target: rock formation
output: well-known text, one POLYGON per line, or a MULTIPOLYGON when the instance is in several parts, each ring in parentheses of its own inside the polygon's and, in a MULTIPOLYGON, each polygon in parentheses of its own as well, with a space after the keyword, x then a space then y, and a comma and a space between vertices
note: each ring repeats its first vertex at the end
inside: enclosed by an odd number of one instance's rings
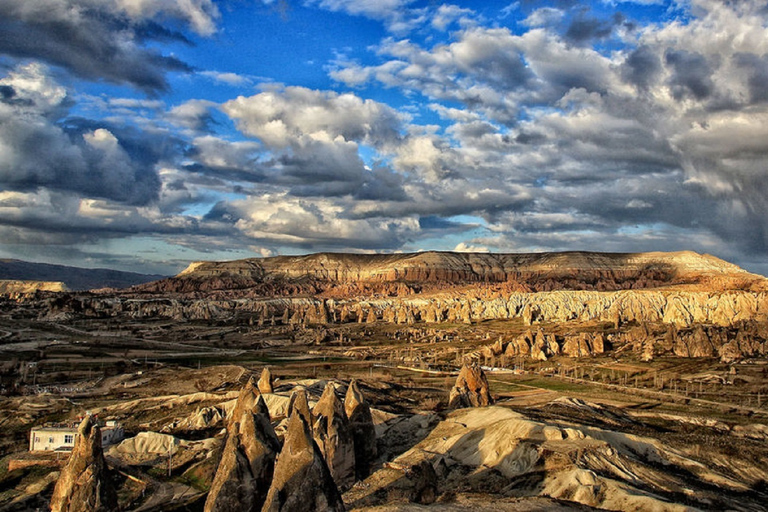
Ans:
POLYGON ((283 448, 276 464, 272 484, 269 489, 263 512, 339 512, 345 510, 341 496, 323 457, 314 441, 309 427, 302 414, 292 414, 289 419, 283 448))
POLYGON ((258 382, 258 388, 260 393, 264 393, 269 394, 274 392, 273 385, 273 378, 269 369, 266 366, 262 371, 260 378, 258 382))
POLYGON ((229 262, 195 262, 174 278, 145 285, 146 290, 183 290, 193 285, 204 291, 219 289, 255 287, 276 289, 285 286, 296 288, 299 279, 309 288, 326 287, 323 283, 386 282, 447 283, 522 283, 537 292, 558 289, 592 289, 613 290, 657 287, 676 282, 732 282, 759 281, 758 277, 715 257, 690 252, 617 254, 584 252, 545 253, 527 254, 422 252, 413 254, 318 254, 247 259, 229 262))
POLYGON ((292 392, 288 406, 288 416, 289 418, 296 413, 302 416, 304 420, 311 430, 313 423, 313 416, 310 410, 306 388, 298 387, 292 392))
POLYGON ((490 394, 488 381, 483 370, 477 364, 469 365, 465 364, 462 368, 456 381, 455 386, 451 389, 449 399, 449 408, 476 407, 484 407, 492 404, 493 400, 490 394))
POLYGON ((280 451, 280 443, 271 425, 268 410, 263 399, 260 395, 252 411, 243 411, 240 418, 231 422, 228 428, 228 438, 204 508, 205 512, 259 512, 266 500, 267 492, 272 481, 276 456, 280 451))
POLYGON ((228 419, 228 424, 230 424, 234 421, 239 421, 241 418, 244 412, 249 412, 254 410, 259 400, 259 395, 256 384, 252 376, 241 390, 239 394, 234 407, 228 419))
POLYGON ((345 491, 355 483, 355 448, 353 434, 343 405, 336 395, 335 386, 328 382, 320 399, 315 406, 312 412, 314 417, 313 437, 325 459, 334 480, 341 491, 345 491))
POLYGON ((92 416, 88 415, 79 426, 74 448, 66 465, 63 469, 55 487, 51 501, 51 512, 109 512, 118 510, 116 492, 110 480, 103 454, 100 429, 92 416))
POLYGON ((357 381, 353 380, 348 387, 344 403, 345 410, 353 437, 355 457, 355 473, 358 480, 365 479, 370 473, 371 466, 377 455, 376 434, 370 408, 358 386, 357 381))

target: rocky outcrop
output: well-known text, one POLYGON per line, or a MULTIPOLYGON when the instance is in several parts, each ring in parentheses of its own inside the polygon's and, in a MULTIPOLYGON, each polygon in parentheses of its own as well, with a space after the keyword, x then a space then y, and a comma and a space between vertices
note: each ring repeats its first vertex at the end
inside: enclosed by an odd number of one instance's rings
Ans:
POLYGON ((79 426, 74 448, 66 465, 63 469, 55 487, 51 501, 51 512, 109 512, 118 510, 117 498, 115 490, 110 479, 104 458, 101 441, 101 432, 93 417, 88 415, 79 426))
POLYGON ((345 491, 355 483, 355 447, 353 435, 343 404, 336 395, 334 383, 328 383, 320 399, 315 406, 312 412, 314 417, 313 433, 314 439, 325 459, 334 480, 341 491, 345 491))
POLYGON ((254 378, 252 376, 241 390, 236 400, 234 407, 229 415, 228 424, 230 424, 235 421, 239 421, 244 413, 254 411, 260 398, 254 378))
POLYGON ((292 393, 288 405, 288 418, 292 417, 294 414, 298 414, 303 417, 305 422, 311 430, 314 423, 312 414, 309 405, 307 392, 305 388, 301 387, 297 387, 292 393))
POLYGON ((259 396, 252 411, 245 410, 239 418, 230 423, 228 430, 228 438, 205 504, 204 512, 256 512, 260 511, 266 499, 268 490, 272 480, 276 457, 280 450, 280 443, 271 425, 268 410, 263 398, 259 396))
POLYGON ((63 282, 45 281, 35 281, 7 280, 0 280, 0 295, 5 295, 14 298, 22 295, 33 294, 38 291, 47 292, 64 292, 68 290, 63 282))
POLYGON ((274 384, 272 375, 269 369, 266 366, 262 371, 260 378, 258 382, 258 389, 260 393, 265 394, 270 394, 274 392, 273 384, 274 384))
POLYGON ((302 414, 292 414, 289 419, 283 448, 275 468, 272 484, 269 489, 266 501, 262 510, 266 512, 338 512, 346 510, 341 496, 323 457, 314 441, 309 427, 302 414))
POLYGON ((469 365, 465 364, 462 368, 456 381, 455 386, 451 389, 449 397, 449 408, 477 407, 484 407, 492 404, 493 400, 489 391, 489 385, 484 372, 480 366, 475 364, 469 365))
POLYGON ((371 467, 377 455, 377 447, 376 434, 370 408, 359 388, 357 381, 352 380, 348 388, 344 403, 345 410, 353 437, 355 457, 355 472, 357 480, 362 480, 369 476, 371 467))
POLYGON ((340 283, 378 281, 471 283, 476 282, 506 282, 515 281, 538 285, 543 289, 570 281, 585 287, 599 275, 602 289, 616 289, 644 287, 675 282, 690 282, 713 276, 735 276, 744 280, 756 277, 724 261, 708 255, 700 255, 692 252, 620 254, 581 252, 517 254, 422 252, 409 254, 336 254, 324 253, 301 256, 281 256, 269 258, 258 258, 228 262, 195 262, 179 275, 177 279, 189 278, 227 280, 243 285, 252 282, 310 279, 340 283))

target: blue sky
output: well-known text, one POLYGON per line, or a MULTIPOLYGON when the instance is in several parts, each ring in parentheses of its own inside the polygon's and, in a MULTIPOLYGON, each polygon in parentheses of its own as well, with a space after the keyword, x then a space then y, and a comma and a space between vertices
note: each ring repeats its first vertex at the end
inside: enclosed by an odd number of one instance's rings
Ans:
POLYGON ((0 257, 146 272, 175 273, 191 261, 327 251, 369 251, 467 250, 505 252, 588 250, 619 252, 690 250, 717 255, 760 273, 768 273, 768 10, 763 2, 699 0, 457 2, 446 3, 399 0, 0 0, 0 251, 0 257))

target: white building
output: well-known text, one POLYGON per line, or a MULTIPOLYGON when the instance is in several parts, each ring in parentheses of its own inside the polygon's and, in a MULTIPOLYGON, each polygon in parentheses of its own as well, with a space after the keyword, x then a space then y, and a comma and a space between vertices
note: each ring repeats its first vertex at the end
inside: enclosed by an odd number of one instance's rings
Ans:
MULTIPOLYGON (((78 433, 79 424, 60 424, 48 426, 35 427, 30 432, 30 440, 29 451, 71 451, 74 446, 78 433)), ((116 443, 122 440, 124 436, 124 431, 121 425, 114 421, 108 421, 102 426, 100 426, 102 441, 102 446, 105 446, 116 443)))

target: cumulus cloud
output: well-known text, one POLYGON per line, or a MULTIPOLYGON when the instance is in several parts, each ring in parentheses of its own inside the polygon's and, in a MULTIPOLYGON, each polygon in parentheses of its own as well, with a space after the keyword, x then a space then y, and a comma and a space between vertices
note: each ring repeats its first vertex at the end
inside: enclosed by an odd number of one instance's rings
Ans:
POLYGON ((340 94, 328 91, 319 91, 301 87, 289 87, 276 91, 266 91, 250 97, 241 96, 224 104, 221 109, 237 123, 241 131, 256 137, 269 146, 278 148, 290 146, 305 137, 315 140, 333 141, 339 136, 345 141, 357 141, 380 145, 397 138, 402 116, 389 106, 370 100, 365 100, 351 93, 340 94))
POLYGON ((123 202, 140 204, 149 202, 158 195, 159 181, 146 153, 139 158, 131 158, 129 151, 139 149, 130 145, 132 141, 121 142, 108 128, 70 125, 62 127, 56 123, 67 110, 68 97, 66 90, 51 79, 43 66, 33 63, 18 68, 0 81, 6 92, 6 98, 0 102, 0 180, 6 188, 17 190, 30 190, 41 186, 64 190, 79 191, 92 197, 108 198, 123 202))
POLYGON ((410 40, 387 39, 376 50, 383 62, 365 66, 353 62, 331 72, 334 79, 356 85, 372 82, 422 94, 432 101, 430 108, 452 124, 441 133, 404 139, 393 165, 404 170, 423 168, 421 179, 479 179, 491 189, 515 183, 533 199, 521 217, 518 203, 506 206, 511 215, 481 213, 489 222, 487 229, 525 234, 530 244, 544 248, 561 247, 582 233, 590 240, 615 236, 627 241, 623 228, 638 225, 636 233, 653 233, 670 248, 683 228, 710 242, 714 236, 751 254, 768 248, 764 179, 764 135, 766 56, 764 9, 758 2, 727 3, 699 0, 691 3, 689 22, 651 25, 639 29, 626 49, 609 54, 592 47, 593 40, 613 36, 617 27, 626 28, 629 21, 619 16, 604 21, 587 17, 586 10, 573 18, 562 34, 557 33, 566 13, 551 8, 534 10, 523 23, 531 28, 517 35, 504 28, 472 27, 456 33, 453 42, 424 47, 410 40), (446 102, 460 102, 464 108, 449 107, 446 102))
MULTIPOLYGON (((168 107, 157 98, 88 98, 88 102, 105 116, 100 122, 72 116, 74 96, 40 63, 19 65, 0 81, 0 233, 22 244, 66 228, 74 240, 157 233, 189 248, 199 242, 207 250, 237 244, 265 256, 289 250, 396 250, 419 247, 426 238, 458 251, 599 249, 616 251, 689 248, 753 261, 768 250, 768 186, 765 177, 768 154, 768 52, 764 4, 748 1, 690 0, 680 21, 638 26, 620 16, 601 20, 565 1, 544 8, 530 1, 513 4, 506 12, 522 11, 514 31, 467 9, 446 4, 418 8, 409 1, 365 2, 313 0, 308 5, 380 21, 390 31, 365 60, 336 60, 329 69, 336 91, 294 86, 262 86, 258 92, 219 103, 198 98, 168 107), (401 94, 399 106, 385 104, 381 88, 401 94)), ((124 1, 46 0, 50 12, 34 17, 42 4, 6 2, 0 27, 58 28, 39 40, 60 51, 83 48, 81 56, 36 55, 33 43, 0 42, 0 52, 37 57, 82 77, 128 84, 150 92, 163 90, 166 71, 185 66, 145 47, 144 42, 184 39, 163 26, 184 26, 203 35, 214 32, 218 11, 208 0, 124 1), (122 35, 103 44, 120 45, 117 56, 135 64, 132 70, 102 67, 92 53, 115 26, 122 35), (81 28, 98 14, 91 40, 81 28)), ((251 83, 241 75, 201 71, 204 77, 238 86, 251 83)))

